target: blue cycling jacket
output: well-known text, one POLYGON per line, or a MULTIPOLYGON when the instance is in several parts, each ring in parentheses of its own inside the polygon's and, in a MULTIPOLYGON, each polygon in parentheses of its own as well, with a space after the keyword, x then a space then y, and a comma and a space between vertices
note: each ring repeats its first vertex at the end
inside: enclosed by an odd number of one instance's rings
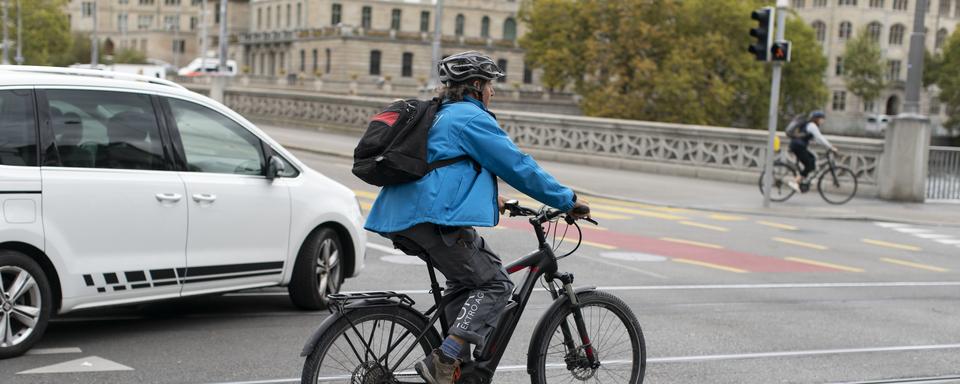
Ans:
POLYGON ((554 208, 567 211, 574 206, 574 194, 572 190, 560 184, 540 167, 529 155, 523 153, 499 126, 493 114, 478 100, 468 97, 464 101, 443 104, 437 113, 428 136, 427 157, 428 162, 468 155, 483 168, 478 172, 470 161, 464 161, 434 170, 417 181, 384 187, 380 192, 368 215, 365 226, 367 230, 379 233, 397 232, 425 222, 449 226, 496 226, 499 218, 497 199, 497 177, 529 196, 554 208))

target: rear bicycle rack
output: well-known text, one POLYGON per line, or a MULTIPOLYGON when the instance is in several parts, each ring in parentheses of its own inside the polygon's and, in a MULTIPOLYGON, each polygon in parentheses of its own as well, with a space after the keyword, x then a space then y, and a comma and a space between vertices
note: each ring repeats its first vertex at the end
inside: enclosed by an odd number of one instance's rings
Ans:
POLYGON ((344 308, 351 303, 366 300, 387 299, 396 298, 400 302, 385 300, 380 300, 379 303, 373 303, 364 306, 370 307, 374 307, 398 305, 402 305, 413 306, 416 302, 406 294, 389 291, 373 291, 371 292, 363 292, 345 293, 331 294, 327 296, 331 303, 330 308, 331 311, 336 310, 343 313, 344 308))

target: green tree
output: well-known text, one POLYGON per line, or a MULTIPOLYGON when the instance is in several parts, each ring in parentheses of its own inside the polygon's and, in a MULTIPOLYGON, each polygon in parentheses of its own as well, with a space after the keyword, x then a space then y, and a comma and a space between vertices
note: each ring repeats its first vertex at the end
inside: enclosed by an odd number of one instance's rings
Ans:
POLYGON ((847 42, 843 58, 844 76, 847 88, 852 94, 857 96, 864 102, 875 100, 886 86, 884 79, 885 71, 882 55, 879 43, 870 38, 866 29, 860 29, 856 36, 847 42))
MULTIPOLYGON (((73 41, 67 16, 64 11, 68 0, 31 0, 29 1, 20 1, 22 30, 22 54, 27 65, 65 65, 66 53, 71 51, 73 41)), ((10 13, 11 26, 15 26, 17 10, 15 4, 11 4, 10 13)), ((17 42, 17 31, 15 27, 10 29, 10 38, 12 42, 17 42)))
POLYGON ((952 131, 960 130, 960 33, 955 31, 950 37, 944 47, 938 59, 934 62, 935 70, 932 74, 932 83, 936 85, 940 90, 939 99, 945 106, 946 113, 948 117, 945 127, 952 131))
POLYGON ((121 49, 116 52, 113 56, 113 63, 138 64, 147 64, 146 56, 141 52, 137 50, 133 49, 121 49))
MULTIPOLYGON (((521 43, 527 50, 527 58, 533 65, 542 69, 548 86, 573 85, 575 91, 584 97, 581 106, 587 115, 697 124, 763 127, 767 116, 770 84, 770 66, 753 60, 746 50, 747 32, 753 23, 749 16, 752 10, 768 2, 756 0, 527 0, 522 17, 528 31, 521 43)), ((782 115, 816 108, 825 102, 827 93, 821 77, 827 65, 811 28, 796 17, 790 17, 787 38, 793 41, 794 61, 785 66, 782 115)))

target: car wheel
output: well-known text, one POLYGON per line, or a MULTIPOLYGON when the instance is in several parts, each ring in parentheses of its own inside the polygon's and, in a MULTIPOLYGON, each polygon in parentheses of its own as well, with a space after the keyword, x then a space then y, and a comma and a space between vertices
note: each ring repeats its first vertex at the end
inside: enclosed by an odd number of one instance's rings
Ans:
POLYGON ((330 228, 320 228, 312 233, 304 243, 296 259, 291 282, 288 288, 291 300, 297 307, 308 310, 314 310, 326 308, 329 301, 328 296, 339 292, 344 273, 343 268, 343 258, 345 254, 336 232, 330 228))
POLYGON ((41 267, 31 258, 19 252, 5 250, 0 252, 0 359, 15 357, 23 354, 33 346, 42 336, 47 326, 53 307, 50 285, 41 267))

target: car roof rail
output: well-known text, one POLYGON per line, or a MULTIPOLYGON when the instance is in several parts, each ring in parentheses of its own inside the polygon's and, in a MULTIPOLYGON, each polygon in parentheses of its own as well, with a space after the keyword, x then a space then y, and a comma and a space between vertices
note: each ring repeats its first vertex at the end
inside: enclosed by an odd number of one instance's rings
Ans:
POLYGON ((67 75, 108 78, 120 80, 141 81, 155 84, 164 85, 181 89, 187 89, 181 85, 169 80, 142 75, 95 69, 72 68, 62 67, 40 66, 6 65, 0 65, 0 71, 8 71, 38 73, 67 75))

